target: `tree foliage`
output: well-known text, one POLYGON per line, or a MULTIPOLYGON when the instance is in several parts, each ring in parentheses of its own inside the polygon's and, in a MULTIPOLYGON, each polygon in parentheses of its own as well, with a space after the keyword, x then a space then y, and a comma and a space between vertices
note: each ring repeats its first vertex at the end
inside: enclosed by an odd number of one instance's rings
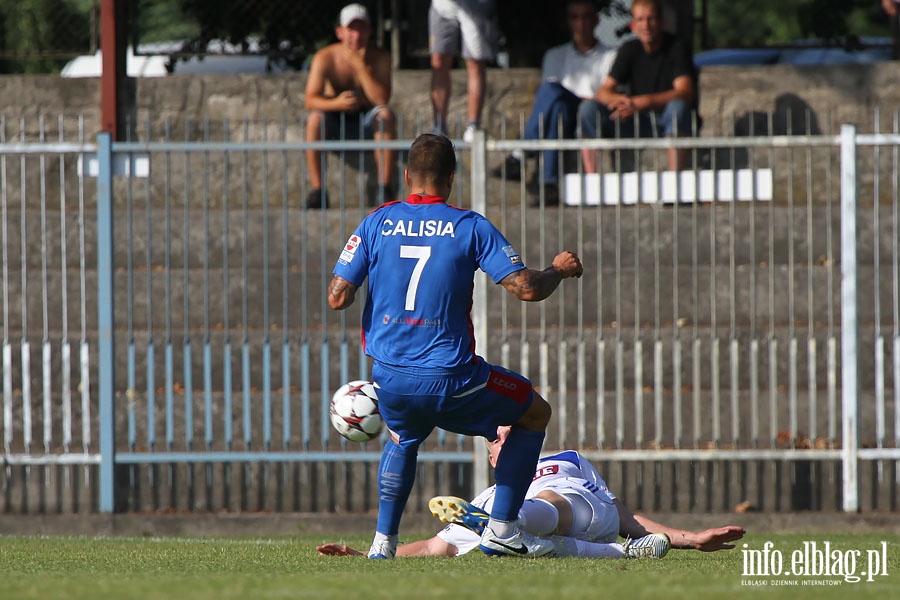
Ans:
POLYGON ((756 0, 752 3, 738 2, 731 0, 707 0, 707 46, 711 48, 730 47, 774 46, 787 44, 802 39, 815 39, 827 44, 842 44, 866 36, 888 36, 887 19, 878 0, 756 0))
MULTIPOLYGON (((176 41, 185 55, 212 52, 210 41, 220 40, 277 57, 298 68, 315 50, 332 41, 338 12, 347 1, 303 0, 120 0, 129 4, 131 41, 140 42, 176 41)), ((889 37, 887 19, 878 0, 755 0, 749 3, 732 0, 693 0, 697 17, 706 6, 706 20, 702 30, 696 29, 694 37, 696 49, 785 45, 805 38, 828 44, 853 45, 858 38, 869 36, 889 37)), ((15 73, 57 72, 68 58, 94 51, 97 46, 100 0, 0 0, 0 72, 15 73)), ((544 50, 568 38, 563 0, 497 0, 502 34, 514 66, 538 66, 544 50)), ((428 0, 399 0, 400 15, 389 14, 395 3, 361 0, 373 14, 403 25, 400 54, 406 65, 427 66, 427 20, 428 0), (420 63, 409 60, 416 55, 420 63)), ((625 22, 631 0, 596 0, 605 18, 625 22)))
POLYGON ((0 61, 0 73, 42 73, 58 71, 65 62, 67 54, 88 52, 90 46, 89 25, 90 17, 77 2, 54 0, 0 0, 0 54, 5 60, 0 61))
MULTIPOLYGON (((173 5, 173 12, 180 14, 185 21, 195 24, 195 35, 187 41, 184 50, 191 53, 203 53, 208 51, 210 42, 214 40, 226 41, 234 45, 247 47, 251 45, 268 54, 277 55, 298 67, 304 58, 331 39, 339 10, 344 3, 310 0, 169 0, 173 5)), ((141 12, 155 11, 159 14, 156 1, 141 0, 141 12)))

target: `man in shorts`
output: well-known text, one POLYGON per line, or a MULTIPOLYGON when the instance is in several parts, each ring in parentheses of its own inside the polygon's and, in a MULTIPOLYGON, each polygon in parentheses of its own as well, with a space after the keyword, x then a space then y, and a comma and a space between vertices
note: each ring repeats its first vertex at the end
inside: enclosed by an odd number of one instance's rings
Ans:
POLYGON ((432 0, 429 13, 429 44, 432 71, 431 86, 431 96, 434 114, 434 128, 431 133, 448 134, 447 122, 451 88, 451 69, 455 56, 461 54, 465 61, 467 74, 467 123, 463 136, 464 141, 471 142, 475 131, 481 127, 481 119, 486 89, 486 64, 495 59, 498 32, 496 0, 432 0))
MULTIPOLYGON (((392 90, 392 72, 390 52, 370 44, 372 28, 368 10, 360 4, 351 4, 342 8, 335 33, 339 41, 322 48, 313 56, 305 90, 305 108, 310 111, 306 127, 306 141, 313 142, 325 139, 359 139, 396 140, 396 118, 388 105, 392 90)), ((378 189, 375 198, 369 201, 370 206, 394 199, 395 191, 392 181, 396 158, 394 150, 375 150, 378 189)), ((308 208, 327 208, 328 202, 322 183, 325 164, 319 150, 307 150, 306 157, 310 180, 310 189, 305 202, 308 208)))
POLYGON ((541 271, 526 268, 518 252, 482 214, 448 205, 456 170, 456 150, 446 135, 422 134, 410 146, 405 179, 412 193, 403 201, 388 202, 365 217, 344 245, 327 291, 329 307, 339 311, 351 305, 360 286, 368 279, 366 301, 362 316, 363 342, 366 354, 374 359, 372 378, 378 391, 379 410, 392 435, 383 448, 379 472, 379 509, 375 536, 368 554, 369 558, 394 558, 400 521, 415 479, 419 447, 435 428, 465 435, 496 439, 499 425, 512 425, 494 469, 497 491, 489 520, 479 541, 484 553, 535 557, 554 551, 553 543, 528 535, 517 526, 517 515, 534 472, 551 414, 550 404, 534 390, 528 378, 487 362, 476 354, 470 313, 475 271, 481 270, 521 301, 540 301, 550 296, 564 278, 580 277, 584 268, 576 255, 566 250, 557 255, 549 267, 541 271))
MULTIPOLYGON (((622 558, 663 558, 670 548, 695 549, 706 552, 735 548, 733 542, 742 538, 745 532, 740 526, 728 525, 696 532, 670 527, 631 512, 609 488, 595 467, 576 450, 567 450, 541 458, 518 517, 519 526, 533 535, 550 538, 557 548, 546 557, 622 558), (626 539, 622 544, 617 541, 620 535, 626 539)), ((397 556, 459 556, 477 548, 495 495, 495 486, 490 486, 470 502, 455 497, 439 496, 431 499, 428 506, 434 515, 449 525, 431 538, 400 545, 397 550, 397 556)), ((361 553, 344 545, 325 544, 316 548, 322 555, 356 555, 361 553)), ((499 428, 497 440, 488 443, 490 464, 495 465, 506 436, 505 428, 499 428)))

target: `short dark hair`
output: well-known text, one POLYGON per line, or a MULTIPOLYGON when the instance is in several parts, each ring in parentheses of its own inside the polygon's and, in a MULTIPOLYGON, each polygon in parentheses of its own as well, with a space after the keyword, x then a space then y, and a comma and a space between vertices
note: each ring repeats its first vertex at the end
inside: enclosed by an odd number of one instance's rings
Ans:
POLYGON ((435 182, 444 180, 456 171, 456 160, 455 149, 450 139, 446 136, 427 133, 418 136, 411 145, 409 153, 407 166, 409 171, 416 176, 425 178, 435 182))

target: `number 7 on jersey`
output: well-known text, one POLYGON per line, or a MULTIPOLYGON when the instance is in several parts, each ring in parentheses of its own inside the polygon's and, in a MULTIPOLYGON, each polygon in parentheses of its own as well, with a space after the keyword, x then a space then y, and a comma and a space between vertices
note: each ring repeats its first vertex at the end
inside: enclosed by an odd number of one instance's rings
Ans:
POLYGON ((430 257, 431 253, 431 246, 400 245, 400 258, 412 258, 418 260, 413 270, 408 284, 405 303, 405 310, 410 311, 414 310, 417 291, 421 276, 426 264, 430 257))

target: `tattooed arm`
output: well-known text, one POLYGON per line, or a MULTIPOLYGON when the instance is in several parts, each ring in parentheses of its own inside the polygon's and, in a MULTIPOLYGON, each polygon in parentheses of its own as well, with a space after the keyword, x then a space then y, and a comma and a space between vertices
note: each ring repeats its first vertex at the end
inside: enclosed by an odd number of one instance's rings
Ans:
POLYGON ((354 302, 356 292, 359 287, 340 277, 341 276, 334 275, 328 287, 328 302, 330 307, 335 310, 342 310, 350 306, 354 302))
POLYGON ((523 269, 510 274, 499 283, 512 294, 523 301, 540 301, 550 296, 562 280, 571 277, 581 277, 583 269, 580 259, 573 252, 565 251, 554 257, 553 264, 542 271, 523 269))

